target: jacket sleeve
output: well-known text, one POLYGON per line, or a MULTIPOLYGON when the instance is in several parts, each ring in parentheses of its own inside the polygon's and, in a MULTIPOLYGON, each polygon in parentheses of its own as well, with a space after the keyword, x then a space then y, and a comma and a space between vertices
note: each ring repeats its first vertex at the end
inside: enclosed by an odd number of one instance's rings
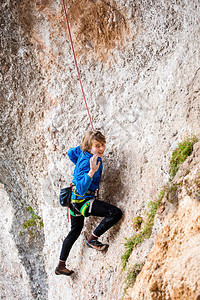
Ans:
POLYGON ((68 156, 71 161, 76 165, 78 158, 81 153, 81 149, 80 146, 78 146, 74 148, 70 148, 67 153, 68 156))
POLYGON ((76 188, 79 195, 83 195, 86 194, 91 184, 93 179, 88 175, 89 169, 90 171, 90 166, 89 162, 84 160, 79 167, 79 168, 76 179, 76 188))

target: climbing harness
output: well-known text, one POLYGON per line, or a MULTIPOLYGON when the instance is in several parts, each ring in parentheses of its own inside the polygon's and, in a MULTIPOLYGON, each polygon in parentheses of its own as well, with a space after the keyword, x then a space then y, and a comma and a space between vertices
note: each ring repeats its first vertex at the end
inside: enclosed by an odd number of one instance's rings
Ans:
POLYGON ((85 212, 88 207, 89 207, 89 213, 91 213, 92 205, 98 194, 98 188, 94 191, 92 191, 88 190, 85 194, 81 195, 80 196, 77 192, 76 185, 72 182, 69 187, 61 189, 60 194, 60 204, 67 207, 67 220, 69 223, 70 217, 70 215, 75 216, 75 217, 83 215, 85 218, 85 212), (74 205, 82 203, 84 203, 78 211, 77 207, 74 205), (72 206, 73 208, 73 209, 77 211, 77 212, 72 211, 72 206), (76 198, 79 197, 84 197, 80 199, 76 198), (92 196, 93 197, 88 197, 88 196, 92 196))
POLYGON ((72 198, 71 203, 80 203, 84 201, 86 199, 77 199, 77 195, 79 197, 91 196, 90 195, 94 196, 96 194, 96 190, 92 192, 93 191, 88 190, 86 194, 81 195, 77 194, 76 186, 74 184, 72 190, 73 193, 71 198, 71 200, 72 198))
POLYGON ((73 212, 71 208, 70 210, 70 214, 75 217, 81 216, 81 215, 85 217, 86 217, 85 213, 88 208, 89 208, 88 212, 91 213, 93 203, 95 199, 96 198, 91 198, 90 200, 84 199, 87 200, 81 207, 79 211, 72 203, 72 205, 74 210, 73 212), (76 209, 76 213, 75 211, 76 209))
POLYGON ((87 191, 87 193, 83 195, 81 195, 77 194, 76 186, 74 185, 73 184, 72 193, 71 203, 74 210, 73 212, 71 208, 70 209, 70 214, 73 216, 79 216, 83 215, 85 218, 85 213, 88 207, 89 207, 89 211, 87 212, 91 213, 92 206, 94 201, 96 197, 97 190, 93 191, 87 191), (83 204, 80 209, 79 209, 74 205, 82 203, 84 203, 83 204), (77 199, 77 195, 79 197, 85 197, 82 199, 77 199), (87 196, 89 196, 94 196, 91 198, 87 196), (74 211, 76 210, 77 212, 74 211))
POLYGON ((72 204, 74 210, 73 212, 71 208, 70 210, 70 214, 75 217, 81 216, 81 215, 85 217, 86 216, 85 213, 88 207, 89 207, 89 208, 88 212, 91 213, 93 203, 95 199, 96 198, 92 198, 89 200, 87 200, 89 198, 86 198, 85 200, 84 198, 84 202, 86 199, 87 201, 81 206, 80 210, 79 210, 72 204), (76 210, 77 212, 74 211, 76 210))
POLYGON ((73 44, 70 28, 67 15, 65 4, 64 0, 62 0, 65 16, 67 24, 68 31, 71 45, 72 50, 75 64, 79 80, 84 100, 88 115, 90 120, 90 125, 91 123, 92 130, 94 130, 93 124, 91 118, 87 104, 86 100, 85 95, 82 84, 79 70, 74 49, 73 44))

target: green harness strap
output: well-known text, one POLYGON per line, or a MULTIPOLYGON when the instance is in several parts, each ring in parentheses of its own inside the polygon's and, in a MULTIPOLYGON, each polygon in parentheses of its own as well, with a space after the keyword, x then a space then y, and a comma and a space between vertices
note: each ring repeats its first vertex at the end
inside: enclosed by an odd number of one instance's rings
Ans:
POLYGON ((88 201, 84 203, 80 210, 80 212, 85 218, 85 213, 86 209, 90 206, 90 201, 88 201))
MULTIPOLYGON (((81 216, 82 214, 85 218, 85 213, 86 209, 90 206, 90 201, 88 201, 84 203, 80 210, 81 216)), ((75 217, 78 215, 76 214, 75 214, 70 208, 70 214, 75 217)))
POLYGON ((76 215, 70 208, 70 215, 74 216, 75 218, 76 216, 76 215))

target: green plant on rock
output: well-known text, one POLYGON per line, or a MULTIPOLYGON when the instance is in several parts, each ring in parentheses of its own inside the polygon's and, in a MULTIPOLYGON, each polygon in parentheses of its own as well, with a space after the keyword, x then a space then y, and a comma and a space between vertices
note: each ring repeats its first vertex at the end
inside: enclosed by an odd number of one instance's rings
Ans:
POLYGON ((125 269, 129 258, 134 248, 135 248, 140 244, 147 238, 151 237, 152 228, 154 224, 154 221, 157 210, 163 198, 165 193, 165 189, 162 189, 159 194, 156 200, 154 201, 150 201, 148 205, 148 209, 146 212, 147 219, 145 224, 143 228, 137 233, 128 239, 127 237, 125 242, 124 245, 126 249, 125 253, 121 256, 121 258, 123 269, 125 269))
POLYGON ((145 263, 144 262, 140 264, 138 263, 134 264, 133 266, 128 269, 126 278, 125 282, 126 286, 125 284, 124 294, 128 288, 133 286, 135 283, 137 277, 141 271, 145 263))
POLYGON ((125 238, 126 242, 124 244, 126 250, 124 254, 121 257, 123 269, 125 269, 129 258, 134 248, 136 248, 138 244, 140 244, 144 241, 145 237, 143 234, 143 232, 140 232, 134 235, 130 238, 125 238))
POLYGON ((172 156, 170 162, 169 170, 170 174, 170 179, 172 180, 178 171, 180 164, 182 164, 187 158, 189 156, 192 154, 194 144, 197 142, 198 142, 198 138, 194 135, 188 137, 182 142, 178 144, 178 148, 176 149, 172 152, 172 156))
POLYGON ((132 222, 134 230, 138 231, 141 227, 143 220, 144 219, 140 216, 136 216, 133 220, 132 218, 132 222))
POLYGON ((27 230, 29 235, 32 237, 33 237, 41 230, 44 225, 42 219, 36 214, 31 206, 30 206, 25 209, 31 213, 30 219, 29 219, 22 224, 22 227, 27 230))

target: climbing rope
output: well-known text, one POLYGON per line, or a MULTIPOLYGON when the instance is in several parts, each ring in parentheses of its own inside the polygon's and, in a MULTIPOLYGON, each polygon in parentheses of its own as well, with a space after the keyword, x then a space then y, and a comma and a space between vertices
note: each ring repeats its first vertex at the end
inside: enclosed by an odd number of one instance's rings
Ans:
POLYGON ((72 38, 69 24, 67 15, 66 10, 65 4, 64 0, 62 0, 65 16, 67 24, 67 26, 69 34, 71 46, 73 54, 75 64, 78 75, 79 80, 84 100, 88 115, 90 120, 90 125, 91 123, 92 130, 94 130, 93 124, 91 118, 87 104, 84 91, 83 88, 80 75, 77 63, 75 52, 74 50, 72 38))

